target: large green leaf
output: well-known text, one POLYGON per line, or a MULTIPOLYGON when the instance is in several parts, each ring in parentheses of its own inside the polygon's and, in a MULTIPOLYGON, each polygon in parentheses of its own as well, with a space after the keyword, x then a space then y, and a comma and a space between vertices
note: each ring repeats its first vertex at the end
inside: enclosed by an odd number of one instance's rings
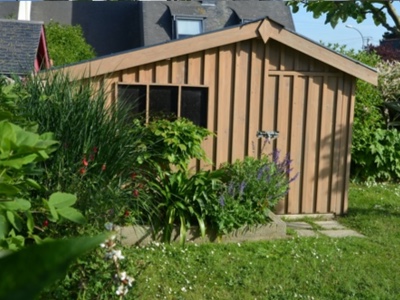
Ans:
POLYGON ((73 205, 76 201, 77 199, 75 195, 66 193, 58 192, 56 192, 51 195, 49 199, 49 203, 53 205, 56 208, 60 208, 69 207, 73 205))
POLYGON ((79 211, 74 208, 70 207, 64 207, 56 210, 58 211, 57 212, 64 218, 79 224, 83 224, 86 223, 86 219, 85 218, 79 211))
POLYGON ((27 211, 26 214, 27 220, 27 224, 28 232, 32 234, 34 229, 34 220, 31 212, 29 211, 27 211))
POLYGON ((53 221, 54 222, 58 221, 59 218, 58 213, 56 209, 52 204, 45 200, 43 200, 44 204, 46 205, 50 212, 49 220, 53 221))
POLYGON ((8 220, 11 224, 17 231, 21 231, 22 229, 22 224, 21 219, 17 213, 13 211, 6 211, 6 215, 8 220))
POLYGON ((68 266, 80 255, 98 246, 101 242, 105 240, 106 235, 101 235, 92 238, 86 237, 72 239, 47 242, 37 245, 29 246, 19 251, 1 258, 0 261, 0 299, 5 300, 24 300, 35 299, 42 289, 65 276, 68 266))
POLYGON ((31 132, 26 131, 21 128, 14 125, 14 129, 16 134, 16 144, 18 147, 22 147, 24 149, 30 150, 34 149, 36 144, 39 140, 39 135, 31 132))
POLYGON ((9 231, 9 224, 7 220, 5 215, 1 214, 0 215, 0 240, 4 238, 5 238, 9 231))
POLYGON ((15 144, 16 136, 14 129, 11 123, 5 120, 0 122, 0 133, 1 131, 0 140, 0 153, 10 151, 13 145, 15 144))
POLYGON ((38 155, 36 154, 30 154, 25 156, 17 158, 1 161, 0 162, 0 166, 3 166, 12 168, 16 169, 20 169, 25 165, 31 163, 37 159, 38 155))
POLYGON ((15 210, 15 211, 19 210, 24 211, 29 210, 31 206, 31 203, 27 200, 18 198, 12 201, 8 201, 0 202, 0 209, 11 210, 15 210))
POLYGON ((8 197, 15 196, 21 191, 13 185, 5 183, 0 183, 0 195, 4 195, 8 197))
POLYGON ((36 181, 30 178, 25 178, 25 180, 26 184, 35 189, 40 189, 42 188, 40 184, 36 181))

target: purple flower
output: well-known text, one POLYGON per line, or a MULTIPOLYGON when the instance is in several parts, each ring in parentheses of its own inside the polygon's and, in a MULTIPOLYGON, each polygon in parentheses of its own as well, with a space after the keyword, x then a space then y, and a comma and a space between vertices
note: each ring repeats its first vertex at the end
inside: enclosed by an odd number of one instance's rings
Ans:
POLYGON ((261 179, 263 174, 267 171, 269 171, 269 169, 268 165, 264 165, 264 166, 260 168, 257 175, 257 179, 259 180, 261 179))
POLYGON ((242 195, 244 190, 246 186, 246 184, 243 180, 240 185, 239 192, 240 197, 242 195))
POLYGON ((222 194, 219 199, 219 203, 223 208, 225 205, 224 197, 222 194))
POLYGON ((230 196, 234 196, 234 183, 232 182, 231 181, 228 187, 228 193, 230 196))
POLYGON ((273 163, 276 165, 278 165, 279 162, 280 152, 279 150, 274 150, 274 152, 272 154, 273 159, 273 163))
POLYGON ((290 183, 297 179, 297 178, 299 175, 299 173, 296 173, 296 175, 290 179, 288 183, 290 183))

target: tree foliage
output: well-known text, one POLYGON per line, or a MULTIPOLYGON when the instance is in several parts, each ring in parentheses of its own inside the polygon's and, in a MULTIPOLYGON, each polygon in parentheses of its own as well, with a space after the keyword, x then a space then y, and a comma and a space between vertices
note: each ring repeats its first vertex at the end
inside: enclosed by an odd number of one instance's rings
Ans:
POLYGON ((95 52, 92 46, 87 43, 84 38, 82 28, 78 25, 63 25, 53 21, 52 21, 47 25, 45 26, 49 55, 53 62, 53 66, 58 66, 72 63, 96 57, 95 52))
POLYGON ((393 5, 393 1, 363 1, 359 0, 353 1, 325 1, 319 0, 315 1, 303 0, 301 1, 288 1, 287 5, 291 6, 294 14, 298 11, 301 4, 306 8, 307 12, 312 12, 314 18, 319 18, 323 15, 326 14, 325 24, 330 23, 333 28, 337 25, 339 21, 346 22, 348 18, 354 19, 358 23, 363 22, 370 14, 374 21, 375 25, 385 27, 389 34, 396 36, 400 36, 400 16, 393 5), (395 25, 389 25, 392 21, 395 25))

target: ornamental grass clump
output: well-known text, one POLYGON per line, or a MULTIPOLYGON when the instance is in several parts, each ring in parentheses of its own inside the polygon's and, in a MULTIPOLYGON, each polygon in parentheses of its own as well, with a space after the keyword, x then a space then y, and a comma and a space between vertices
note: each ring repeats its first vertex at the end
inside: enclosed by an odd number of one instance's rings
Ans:
POLYGON ((220 234, 225 234, 230 232, 243 226, 249 226, 268 223, 268 213, 274 209, 278 202, 286 196, 289 190, 289 184, 297 178, 298 174, 291 177, 291 160, 288 154, 281 161, 279 151, 276 151, 270 156, 265 155, 259 159, 251 157, 247 157, 243 160, 238 160, 232 164, 226 164, 222 166, 224 184, 219 194, 219 201, 214 206, 209 222, 213 224, 220 234))
POLYGON ((51 158, 41 165, 45 170, 45 175, 41 179, 46 190, 53 190, 76 193, 78 197, 77 207, 83 211, 91 220, 91 224, 101 228, 103 221, 119 221, 126 210, 130 212, 129 220, 134 221, 136 215, 146 211, 151 208, 145 208, 146 201, 140 201, 142 194, 134 191, 128 183, 133 172, 140 173, 137 162, 138 153, 141 131, 136 129, 132 119, 131 109, 121 101, 114 102, 108 101, 107 85, 97 89, 94 82, 80 80, 72 81, 66 76, 59 73, 45 79, 37 77, 29 78, 19 84, 18 96, 16 100, 20 114, 30 121, 38 122, 39 132, 52 131, 60 146, 51 158))

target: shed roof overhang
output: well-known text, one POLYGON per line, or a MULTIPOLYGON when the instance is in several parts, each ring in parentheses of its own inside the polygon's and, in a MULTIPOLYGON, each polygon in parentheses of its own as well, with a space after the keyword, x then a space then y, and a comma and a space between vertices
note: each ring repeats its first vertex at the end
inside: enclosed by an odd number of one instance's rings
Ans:
MULTIPOLYGON (((71 79, 82 79, 111 73, 183 55, 255 38, 262 38, 265 44, 269 39, 273 39, 281 43, 348 74, 377 86, 378 78, 377 71, 370 67, 336 52, 285 28, 267 17, 259 20, 226 29, 220 30, 162 44, 133 50, 99 58, 67 66, 61 68, 61 70, 70 76, 71 79)), ((58 68, 53 71, 59 71, 60 68, 58 68)))

